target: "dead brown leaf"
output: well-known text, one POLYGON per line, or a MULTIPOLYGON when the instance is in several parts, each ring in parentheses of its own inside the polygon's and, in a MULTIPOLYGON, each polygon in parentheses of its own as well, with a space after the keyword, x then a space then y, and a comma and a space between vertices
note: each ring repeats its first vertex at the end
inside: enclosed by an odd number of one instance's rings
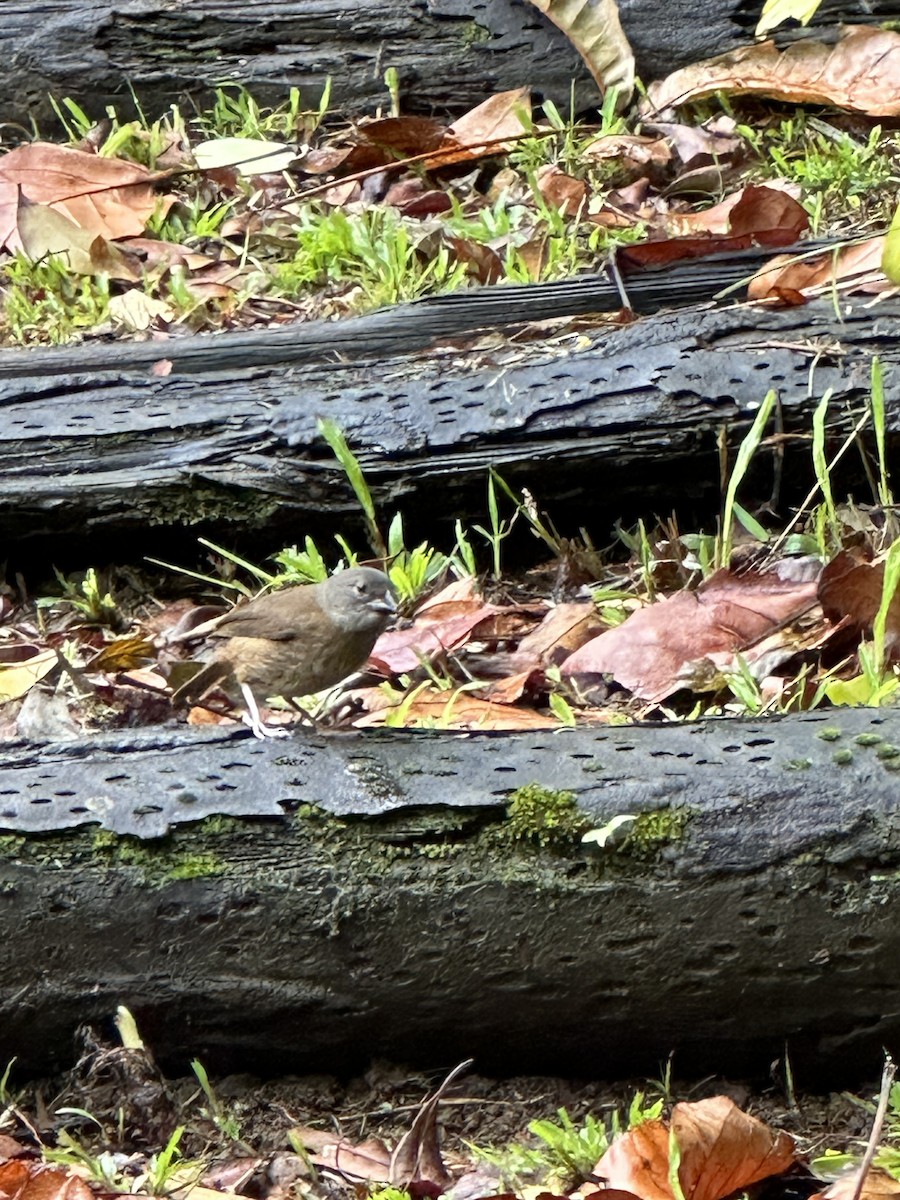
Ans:
MULTIPOLYGON (((500 704, 481 699, 461 690, 439 691, 429 686, 417 691, 411 702, 404 700, 375 709, 352 722, 355 728, 368 728, 382 726, 390 712, 403 709, 404 725, 488 731, 560 728, 560 724, 552 715, 539 713, 533 709, 500 704)), ((356 697, 366 699, 361 692, 355 692, 356 697)))
MULTIPOLYGON (((784 1172, 795 1160, 794 1142, 786 1133, 775 1133, 757 1119, 741 1111, 729 1097, 719 1096, 697 1102, 676 1104, 672 1114, 671 1129, 680 1151, 678 1179, 684 1200, 720 1200, 763 1179, 784 1172)), ((651 1120, 635 1127, 613 1142, 591 1173, 605 1179, 610 1187, 634 1193, 643 1200, 675 1200, 670 1183, 669 1123, 651 1120)))
POLYGON ((337 1138, 333 1134, 305 1127, 296 1127, 291 1132, 312 1153, 309 1160, 316 1165, 332 1169, 352 1178, 384 1183, 389 1183, 391 1155, 383 1142, 374 1138, 355 1145, 347 1139, 337 1138))
POLYGON ((853 291, 880 291, 890 286, 881 268, 885 237, 878 236, 861 243, 841 247, 810 258, 785 255, 775 257, 750 280, 747 293, 749 299, 788 298, 794 293, 802 303, 806 297, 831 288, 839 284, 853 291))
POLYGON ((779 53, 772 41, 745 47, 674 72, 664 80, 649 86, 649 101, 658 110, 711 96, 720 90, 733 95, 747 94, 760 95, 789 103, 832 105, 873 116, 900 116, 900 34, 879 27, 859 26, 847 28, 835 46, 802 38, 779 53))
POLYGON ((418 607, 412 626, 381 634, 368 661, 386 674, 401 674, 415 669, 422 658, 429 660, 458 648, 465 643, 477 625, 501 610, 497 606, 486 604, 475 592, 472 579, 455 580, 418 607))
POLYGON ((152 173, 140 165, 47 143, 35 142, 17 148, 0 157, 0 245, 14 251, 22 247, 16 227, 20 191, 31 202, 51 206, 81 229, 109 240, 141 234, 149 217, 160 208, 165 212, 174 199, 156 194, 153 184, 166 176, 152 173))
POLYGON ((537 173, 537 185, 541 195, 547 204, 560 211, 564 216, 575 217, 583 210, 587 196, 587 187, 584 182, 566 174, 558 167, 552 164, 545 164, 537 173))
POLYGON ((775 571, 767 573, 747 572, 739 575, 720 569, 695 592, 683 591, 635 612, 619 626, 609 629, 574 652, 562 665, 562 675, 572 678, 608 675, 638 697, 657 703, 684 685, 685 670, 716 654, 738 652, 810 607, 816 601, 816 583, 782 580, 775 571))
POLYGON ((82 1179, 59 1168, 48 1167, 38 1161, 27 1162, 17 1159, 0 1165, 0 1196, 5 1200, 94 1200, 93 1192, 82 1179))
POLYGON ((617 88, 622 105, 628 102, 634 85, 634 55, 622 28, 616 0, 531 0, 566 36, 578 51, 590 71, 602 95, 610 88, 617 88))
MULTIPOLYGON (((846 551, 841 551, 826 565, 819 579, 818 594, 825 616, 834 623, 843 621, 862 634, 870 634, 881 602, 884 577, 884 561, 868 562, 856 559, 846 551)), ((888 610, 885 633, 886 650, 894 656, 900 646, 900 591, 894 595, 888 610)))

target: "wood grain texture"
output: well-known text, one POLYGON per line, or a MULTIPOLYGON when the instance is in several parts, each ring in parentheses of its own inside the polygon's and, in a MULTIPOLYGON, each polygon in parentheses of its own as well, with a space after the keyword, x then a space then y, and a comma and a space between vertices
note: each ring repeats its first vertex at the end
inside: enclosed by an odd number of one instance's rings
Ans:
POLYGON ((787 1041, 796 1078, 852 1082, 877 1077, 882 1049, 900 1038, 895 966, 900 947, 895 770, 900 721, 895 711, 850 710, 791 718, 505 735, 386 731, 353 736, 298 733, 287 743, 261 745, 247 735, 179 728, 119 732, 61 746, 9 746, 0 772, 0 1057, 36 1071, 71 1061, 73 1032, 83 1021, 104 1022, 124 1002, 164 1064, 198 1055, 210 1071, 357 1070, 376 1055, 424 1066, 475 1055, 481 1070, 514 1073, 569 1071, 593 1077, 649 1073, 675 1049, 684 1072, 766 1075, 787 1041), (619 813, 651 815, 662 836, 596 853, 576 842, 544 855, 504 841, 505 804, 514 788, 532 784, 570 790, 597 826, 619 813), (97 834, 98 824, 141 837, 97 834))

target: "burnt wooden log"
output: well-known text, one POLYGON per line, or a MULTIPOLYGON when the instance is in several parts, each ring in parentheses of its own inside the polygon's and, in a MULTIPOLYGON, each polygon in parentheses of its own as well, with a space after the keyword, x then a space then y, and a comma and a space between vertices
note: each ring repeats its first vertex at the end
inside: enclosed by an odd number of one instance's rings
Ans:
MULTIPOLYGON (((197 0, 173 4, 166 0, 46 0, 37 12, 31 0, 3 0, 4 71, 0 80, 0 112, 2 120, 45 127, 55 119, 48 97, 73 97, 99 118, 112 103, 124 120, 135 115, 131 89, 151 117, 172 103, 201 102, 223 79, 243 83, 264 101, 281 102, 290 86, 298 86, 310 108, 316 105, 328 78, 332 81, 334 107, 359 113, 389 103, 383 79, 386 67, 398 69, 405 111, 460 112, 495 92, 526 85, 565 108, 573 81, 578 108, 597 104, 597 89, 571 43, 536 9, 522 0, 261 0, 250 8, 240 0, 197 0)), ((761 8, 730 0, 699 6, 688 0, 622 0, 622 23, 636 53, 638 71, 647 82, 703 57, 735 48, 750 40, 761 8)), ((883 0, 827 0, 814 19, 815 26, 854 21, 876 22, 897 19, 897 8, 883 0)))
POLYGON ((178 527, 224 535, 268 533, 272 548, 309 530, 359 525, 358 503, 326 443, 317 432, 317 418, 330 417, 345 431, 384 513, 403 510, 419 531, 441 535, 440 519, 483 517, 486 470, 496 466, 512 484, 529 486, 556 516, 570 512, 604 538, 613 521, 677 510, 686 522, 716 513, 720 488, 717 437, 724 426, 733 447, 744 435, 769 387, 780 393, 782 429, 799 447, 785 476, 799 500, 811 475, 807 442, 812 410, 827 387, 833 389, 831 429, 836 438, 851 430, 867 399, 872 356, 879 354, 887 370, 888 433, 892 446, 900 429, 899 302, 846 304, 839 318, 827 300, 780 312, 745 306, 670 313, 546 345, 513 338, 468 344, 457 336, 464 330, 561 310, 609 306, 607 283, 579 280, 565 284, 457 295, 347 321, 151 343, 96 344, 58 350, 0 351, 0 526, 11 541, 71 535, 142 532, 144 553, 158 549, 152 531, 165 537, 178 527), (173 362, 172 374, 158 379, 149 368, 162 355, 173 362))
POLYGON ((196 1053, 210 1070, 352 1070, 377 1055, 432 1065, 475 1055, 481 1070, 613 1075, 651 1070, 674 1049, 683 1070, 765 1073, 787 1044, 796 1077, 807 1085, 824 1072, 830 1085, 876 1075, 882 1050, 900 1047, 895 966, 900 949, 900 839, 896 817, 900 716, 893 710, 846 710, 791 718, 505 735, 455 735, 392 731, 355 735, 296 734, 290 742, 264 745, 241 733, 175 728, 110 733, 60 746, 8 746, 0 766, 0 1059, 37 1071, 70 1062, 74 1029, 85 1021, 104 1023, 125 1002, 163 1061, 180 1065, 196 1053), (572 837, 551 848, 511 838, 506 808, 511 792, 527 785, 572 792, 591 825, 602 826, 618 813, 637 817, 628 836, 601 850, 572 837))

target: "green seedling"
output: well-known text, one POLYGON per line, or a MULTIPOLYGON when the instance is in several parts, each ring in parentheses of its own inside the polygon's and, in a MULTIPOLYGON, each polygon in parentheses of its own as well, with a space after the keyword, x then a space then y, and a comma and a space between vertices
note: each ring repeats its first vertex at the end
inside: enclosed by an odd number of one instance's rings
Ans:
POLYGON ((477 566, 475 552, 460 520, 456 519, 454 528, 455 536, 455 547, 449 558, 449 562, 456 574, 460 577, 475 577, 477 573, 477 566))
MULTIPOLYGON (((68 1167, 81 1169, 90 1178, 112 1192, 129 1192, 131 1183, 122 1170, 117 1156, 107 1150, 94 1154, 63 1127, 56 1132, 56 1147, 43 1147, 42 1154, 46 1161, 68 1167)), ((102 1123, 82 1108, 66 1108, 56 1109, 55 1117, 75 1117, 82 1121, 89 1121, 103 1131, 102 1123)))
MULTIPOLYGON (((283 569, 284 580, 298 580, 303 582, 316 583, 324 581, 328 576, 328 567, 314 540, 308 534, 304 541, 304 550, 300 550, 295 546, 284 549, 273 556, 274 561, 283 569)), ((278 576, 278 581, 282 581, 282 576, 278 576)))
POLYGON ((557 1113, 558 1123, 550 1120, 532 1120, 528 1126, 529 1131, 547 1146, 545 1156, 553 1176, 561 1180, 579 1181, 585 1179, 609 1147, 609 1134, 604 1122, 590 1114, 586 1116, 583 1126, 576 1126, 565 1108, 558 1108, 557 1113))
POLYGON ((397 591, 400 601, 409 604, 413 603, 426 588, 446 571, 450 560, 425 542, 410 550, 406 550, 402 515, 398 512, 392 520, 388 534, 388 574, 397 591))
POLYGON ((884 570, 880 603, 873 625, 873 641, 859 645, 858 656, 861 670, 859 675, 849 680, 825 677, 816 694, 824 694, 832 704, 839 705, 878 707, 892 702, 900 688, 900 677, 896 668, 888 666, 887 641, 887 625, 889 613, 900 582, 900 538, 891 545, 884 562, 884 570))
POLYGON ((220 1132, 233 1142, 239 1142, 241 1138, 240 1125, 234 1116, 228 1112, 218 1099, 208 1077, 207 1072, 199 1060, 195 1059, 191 1062, 192 1070, 196 1077, 207 1102, 206 1114, 220 1132))
MULTIPOLYGON (((887 510, 893 508, 894 502, 887 466, 885 403, 883 367, 880 360, 877 356, 872 359, 869 406, 875 438, 878 470, 878 478, 876 492, 878 503, 887 510)), ((893 514, 890 515, 893 523, 893 514)))
POLYGON ((95 568, 89 568, 80 581, 67 578, 54 567, 54 573, 63 590, 62 597, 42 597, 35 602, 38 610, 55 607, 61 604, 69 605, 80 613, 85 624, 105 627, 118 628, 121 624, 121 617, 115 600, 109 591, 103 591, 95 568))
POLYGON ((185 1132, 185 1127, 181 1126, 174 1130, 163 1149, 149 1158, 145 1177, 147 1191, 154 1196, 168 1196, 175 1187, 189 1189, 198 1182, 205 1164, 183 1160, 180 1148, 180 1142, 185 1132))
POLYGON ((496 483, 498 478, 492 468, 488 478, 488 513, 490 525, 489 530, 481 525, 473 526, 474 531, 481 535, 490 546, 492 563, 492 578, 498 582, 502 576, 501 567, 501 549, 503 541, 509 536, 519 515, 519 508, 517 507, 512 517, 507 519, 500 517, 496 483))
POLYGON ((242 84, 226 83, 216 89, 212 107, 198 114, 194 122, 206 138, 225 137, 237 137, 257 140, 286 139, 309 136, 320 126, 328 110, 331 93, 331 79, 327 78, 318 106, 313 109, 303 109, 299 89, 291 86, 286 103, 271 108, 261 106, 242 84))
POLYGON ((822 495, 833 544, 839 547, 841 538, 841 527, 838 519, 831 486, 831 478, 826 457, 825 436, 825 428, 829 402, 832 394, 832 389, 827 389, 814 412, 812 422, 813 437, 812 442, 812 455, 815 474, 822 495))
POLYGON ((378 524, 373 500, 358 460, 350 449, 345 436, 333 420, 324 418, 317 421, 318 432, 327 442, 344 471, 358 501, 363 511, 370 543, 377 556, 387 559, 388 549, 378 524))
POLYGON ((400 86, 398 70, 394 67, 390 67, 385 71, 384 82, 390 97, 390 113, 391 117, 396 118, 400 116, 400 86))
POLYGON ((715 559, 717 567, 727 566, 730 562, 733 548, 734 520, 736 495, 754 456, 762 440, 764 431, 776 403, 777 395, 774 390, 770 390, 762 403, 751 427, 740 446, 732 473, 727 485, 722 522, 715 559))
POLYGON ((5 263, 0 271, 0 334, 10 341, 23 345, 43 343, 62 344, 107 321, 110 296, 109 278, 104 274, 80 275, 71 271, 62 255, 50 255, 38 262, 33 262, 23 254, 16 254, 5 263))

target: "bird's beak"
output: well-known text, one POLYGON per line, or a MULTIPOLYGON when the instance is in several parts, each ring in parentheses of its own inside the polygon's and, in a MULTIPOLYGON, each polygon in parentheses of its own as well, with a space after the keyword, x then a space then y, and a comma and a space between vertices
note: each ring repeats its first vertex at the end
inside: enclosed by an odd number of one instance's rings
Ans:
POLYGON ((369 607, 376 611, 392 614, 397 611, 397 606, 394 597, 391 592, 386 591, 382 597, 374 598, 369 603, 369 607))

